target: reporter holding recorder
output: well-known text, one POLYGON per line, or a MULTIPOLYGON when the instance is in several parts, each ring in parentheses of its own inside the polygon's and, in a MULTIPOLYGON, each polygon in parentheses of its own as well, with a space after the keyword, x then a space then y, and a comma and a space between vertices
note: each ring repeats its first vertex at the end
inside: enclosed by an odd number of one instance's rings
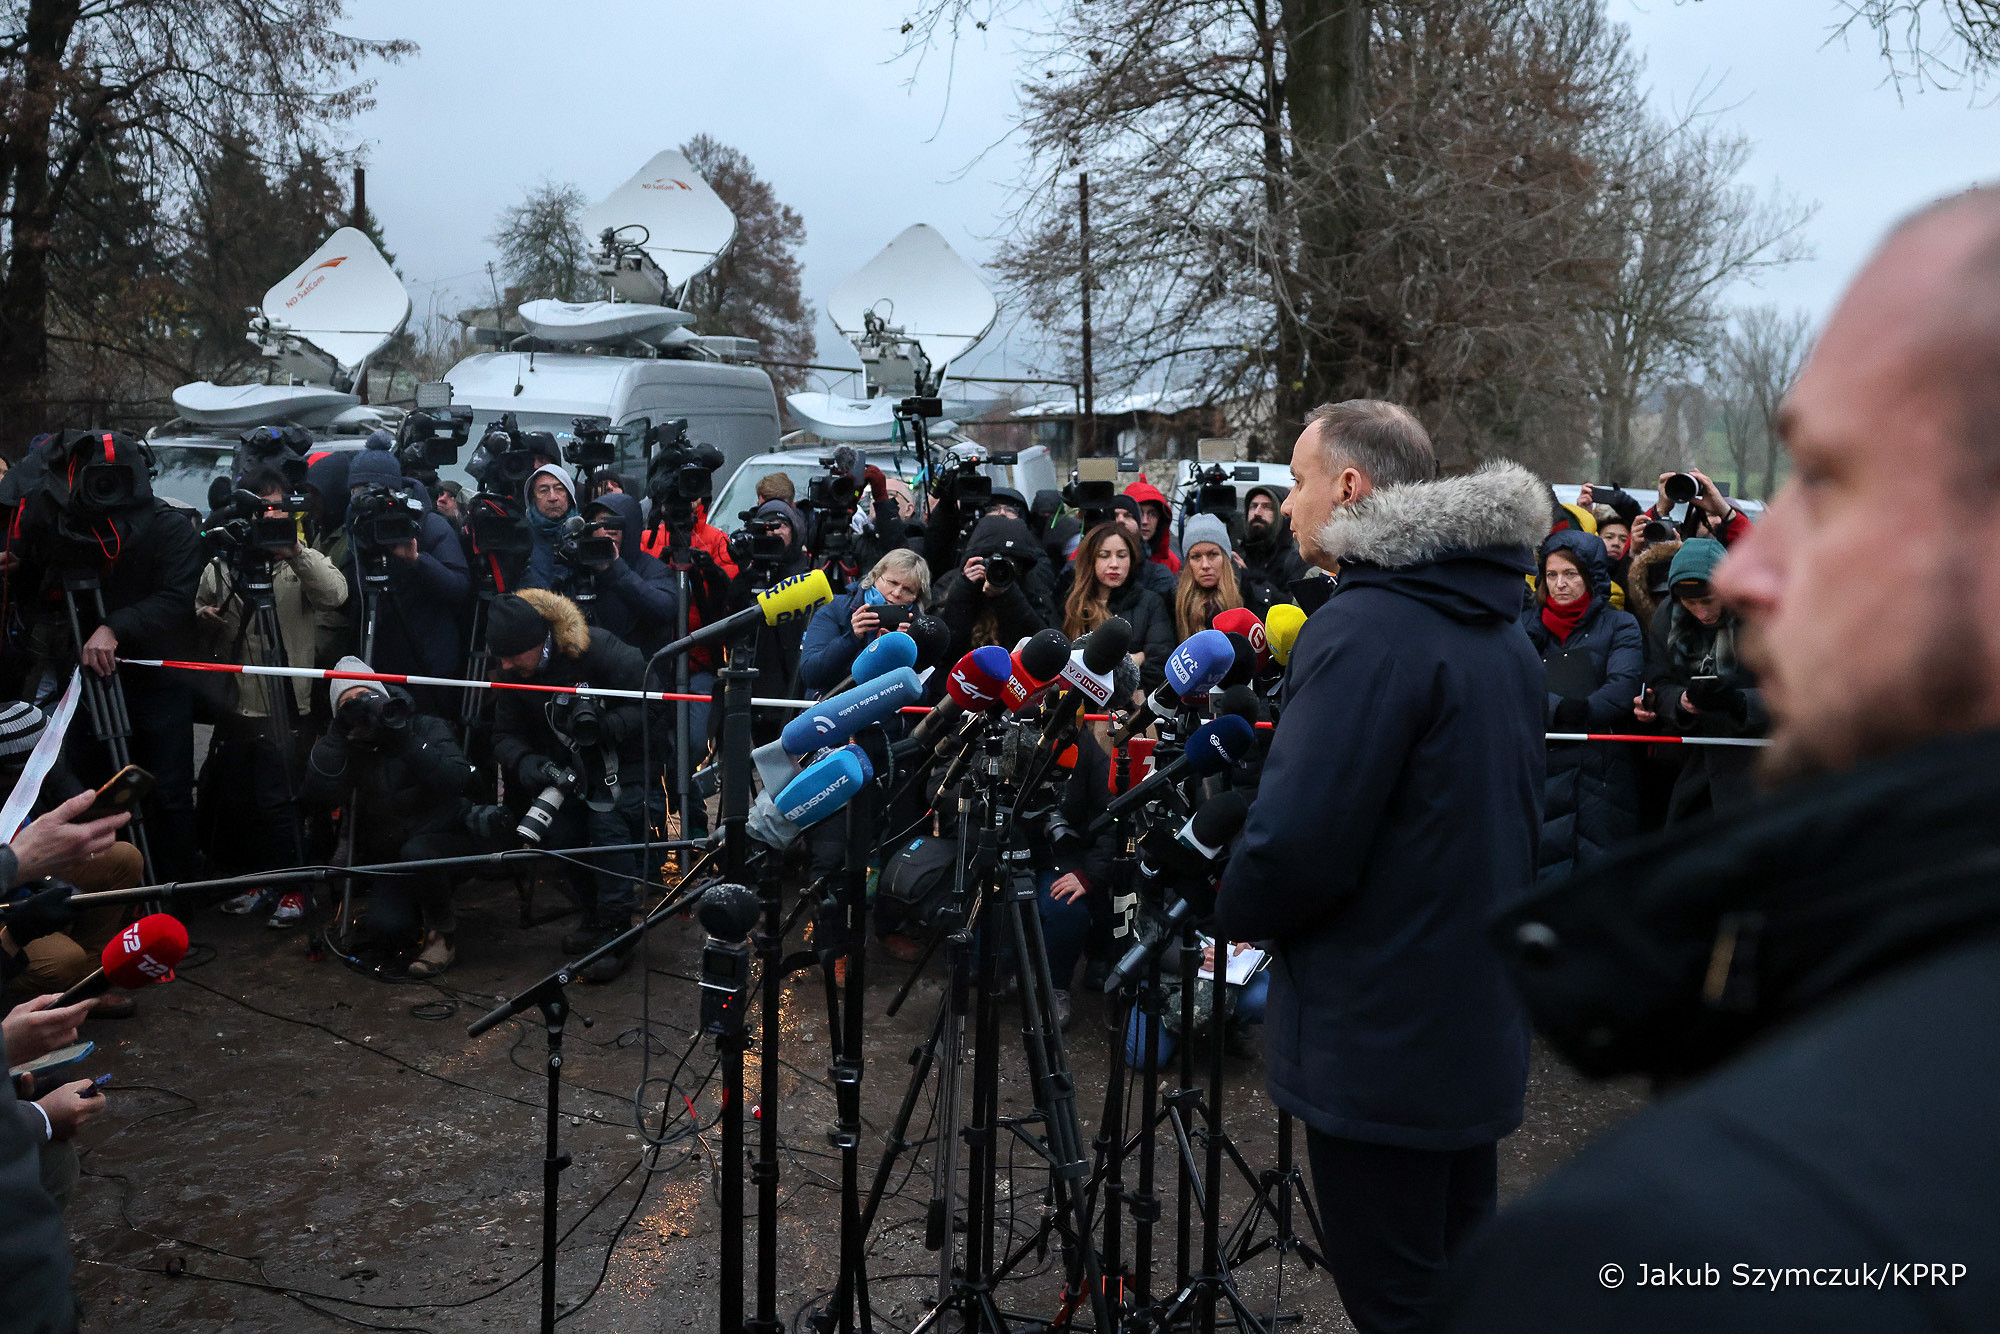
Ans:
POLYGON ((1429 437, 1406 408, 1360 399, 1314 409, 1292 453, 1296 485, 1284 502, 1303 556, 1338 580, 1291 647, 1284 717, 1274 733, 1259 798, 1221 882, 1214 922, 1218 939, 1275 941, 1266 1040, 1271 1097, 1305 1124, 1327 1262, 1359 1334, 1424 1328, 1447 1266, 1496 1203, 1496 1142, 1521 1123, 1529 1053, 1525 1014, 1484 934, 1489 916, 1533 883, 1545 766, 1543 666, 1517 623, 1533 548, 1548 528, 1545 487, 1511 463, 1440 481, 1429 437))

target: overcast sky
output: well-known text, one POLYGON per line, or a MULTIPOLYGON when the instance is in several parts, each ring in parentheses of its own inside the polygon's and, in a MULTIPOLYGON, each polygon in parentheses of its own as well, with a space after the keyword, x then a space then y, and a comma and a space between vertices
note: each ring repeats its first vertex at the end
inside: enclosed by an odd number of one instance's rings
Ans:
MULTIPOLYGON (((961 45, 948 81, 943 53, 934 54, 912 86, 910 64, 894 60, 906 6, 887 0, 763 0, 723 7, 676 0, 428 0, 353 0, 347 31, 417 40, 421 56, 380 73, 379 105, 351 128, 369 151, 369 199, 421 313, 433 296, 448 311, 483 298, 495 215, 541 180, 576 182, 591 199, 607 193, 657 152, 702 131, 740 149, 806 221, 805 289, 813 304, 910 222, 931 222, 973 263, 990 253, 1019 160, 1010 143, 1018 40, 1004 29, 961 45)), ((1818 203, 1808 234, 1815 257, 1732 295, 1825 314, 1858 263, 1892 220, 1927 199, 1999 175, 2000 111, 1966 94, 1892 88, 1867 38, 1827 44, 1837 0, 1609 0, 1646 59, 1650 95, 1664 108, 1683 107, 1700 92, 1757 145, 1744 182, 1818 203)), ((991 375, 1032 375, 1031 348, 996 334, 968 366, 991 375)), ((821 316, 820 360, 855 365, 853 353, 821 316)))

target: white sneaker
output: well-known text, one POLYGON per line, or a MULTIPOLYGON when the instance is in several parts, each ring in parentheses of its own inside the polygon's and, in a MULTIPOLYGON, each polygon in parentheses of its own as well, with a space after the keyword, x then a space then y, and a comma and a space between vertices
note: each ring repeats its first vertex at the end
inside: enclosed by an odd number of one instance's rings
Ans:
POLYGON ((302 892, 294 891, 283 894, 266 924, 273 928, 287 928, 295 925, 303 919, 306 913, 306 903, 305 896, 302 892))
POLYGON ((268 886, 247 891, 222 903, 219 908, 222 912, 233 915, 247 915, 260 910, 269 910, 278 898, 277 891, 268 886))

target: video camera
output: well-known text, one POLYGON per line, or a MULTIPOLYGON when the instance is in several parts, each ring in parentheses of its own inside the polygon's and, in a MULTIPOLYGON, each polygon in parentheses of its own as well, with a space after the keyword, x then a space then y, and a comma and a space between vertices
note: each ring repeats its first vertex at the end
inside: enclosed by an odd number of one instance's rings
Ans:
POLYGON ((620 442, 625 434, 623 430, 613 430, 606 418, 594 416, 572 417, 572 439, 562 447, 563 458, 581 477, 598 468, 611 466, 617 463, 620 455, 620 442))
POLYGON ((416 407, 404 417, 398 432, 395 455, 405 473, 428 472, 456 463, 460 451, 469 438, 473 412, 469 406, 451 405, 452 389, 449 383, 439 381, 420 384, 416 392, 416 407))
POLYGON ((776 530, 785 521, 775 516, 758 516, 754 510, 747 510, 738 514, 744 525, 730 536, 728 545, 732 560, 739 565, 754 563, 774 565, 786 556, 790 543, 776 530))
POLYGON ((382 483, 371 483, 355 492, 348 505, 349 527, 359 552, 365 559, 374 560, 386 557, 391 548, 418 539, 427 512, 422 502, 413 496, 382 483))
POLYGON ((695 443, 689 438, 686 418, 674 418, 650 428, 645 437, 647 456, 647 492, 653 520, 667 527, 668 563, 680 569, 689 569, 694 557, 687 555, 697 518, 695 504, 712 500, 714 472, 726 462, 723 453, 713 445, 695 443))
POLYGON ((1226 469, 1218 463, 1195 470, 1184 486, 1184 494, 1192 492, 1192 500, 1183 506, 1187 513, 1230 514, 1238 509, 1239 495, 1233 483, 1239 481, 1257 482, 1259 474, 1255 465, 1239 465, 1226 469))
MULTIPOLYGON (((466 464, 467 471, 479 484, 483 491, 499 494, 517 493, 521 484, 538 467, 534 436, 547 433, 522 433, 515 414, 505 413, 488 423, 475 450, 466 464)), ((548 436, 550 451, 553 457, 553 436, 548 436)))
MULTIPOLYGON (((241 479, 262 466, 274 469, 284 477, 288 492, 301 492, 306 487, 309 455, 314 442, 309 432, 297 426, 265 426, 246 431, 240 438, 231 462, 231 476, 241 479)), ((219 507, 211 499, 211 509, 219 507)))
POLYGON ((274 557, 285 556, 302 541, 297 518, 307 509, 304 495, 288 494, 273 502, 241 488, 230 488, 226 479, 217 479, 209 495, 211 514, 200 535, 217 550, 274 557))
POLYGON ((1085 531, 1110 518, 1116 492, 1114 483, 1108 480, 1086 480, 1073 479, 1063 490, 1064 501, 1080 514, 1085 531))
POLYGON ((619 557, 614 541, 603 530, 617 525, 613 519, 587 520, 575 513, 565 519, 556 540, 553 552, 554 561, 574 571, 607 565, 619 557))

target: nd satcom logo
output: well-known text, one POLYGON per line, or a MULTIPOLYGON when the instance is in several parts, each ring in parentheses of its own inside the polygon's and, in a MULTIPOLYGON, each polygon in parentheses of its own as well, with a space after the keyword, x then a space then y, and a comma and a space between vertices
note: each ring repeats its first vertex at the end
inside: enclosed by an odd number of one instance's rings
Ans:
POLYGON ((672 190, 691 191, 691 186, 675 178, 661 177, 645 183, 640 188, 650 190, 672 190))
POLYGON ((334 269, 346 261, 347 256, 337 256, 319 263, 301 277, 294 293, 286 301, 286 306, 290 308, 324 282, 326 276, 320 270, 334 269))

